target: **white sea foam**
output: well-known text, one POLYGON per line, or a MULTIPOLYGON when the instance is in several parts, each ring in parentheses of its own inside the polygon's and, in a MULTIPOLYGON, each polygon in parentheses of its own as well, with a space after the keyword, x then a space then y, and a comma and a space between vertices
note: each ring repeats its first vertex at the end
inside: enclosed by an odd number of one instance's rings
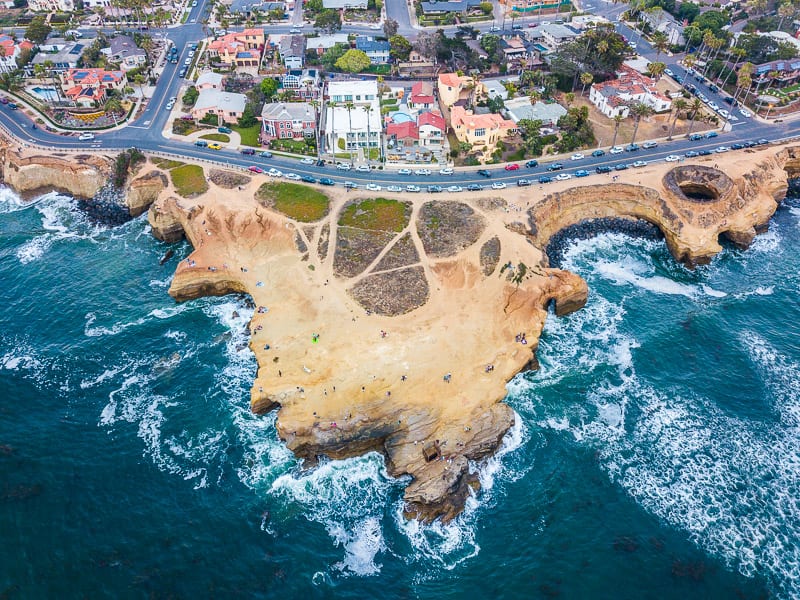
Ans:
POLYGON ((85 315, 86 322, 84 326, 84 336, 91 337, 114 336, 125 331, 130 328, 140 326, 154 319, 163 320, 169 319, 188 310, 193 310, 192 304, 185 303, 163 309, 153 309, 147 315, 131 321, 123 323, 116 323, 110 326, 94 326, 98 319, 97 312, 90 312, 85 315))
POLYGON ((2 214, 14 212, 28 208, 34 205, 36 201, 25 201, 13 190, 5 186, 0 186, 0 214, 2 214))

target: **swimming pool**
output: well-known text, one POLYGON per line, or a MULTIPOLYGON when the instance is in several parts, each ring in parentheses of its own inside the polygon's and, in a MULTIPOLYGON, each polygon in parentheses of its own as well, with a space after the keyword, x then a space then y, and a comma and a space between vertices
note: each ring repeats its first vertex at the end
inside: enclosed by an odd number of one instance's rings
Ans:
POLYGON ((29 88, 29 92, 47 102, 53 102, 59 100, 59 96, 58 93, 54 87, 45 87, 36 86, 29 88))

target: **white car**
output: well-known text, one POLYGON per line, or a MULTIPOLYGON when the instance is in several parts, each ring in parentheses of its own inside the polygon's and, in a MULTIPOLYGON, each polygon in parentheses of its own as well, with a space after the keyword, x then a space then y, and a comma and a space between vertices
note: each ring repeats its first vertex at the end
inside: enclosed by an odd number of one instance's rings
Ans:
POLYGON ((670 77, 674 77, 674 74, 672 70, 668 68, 664 70, 664 72, 665 74, 670 77))
POLYGON ((720 110, 720 106, 714 102, 709 102, 708 105, 711 109, 715 111, 719 111, 720 110))
POLYGON ((270 168, 267 172, 268 175, 272 177, 281 177, 284 175, 281 171, 274 168, 270 168))
POLYGON ((350 171, 352 167, 349 163, 337 163, 336 167, 338 170, 349 171, 350 171))
POLYGON ((732 122, 736 122, 739 121, 738 117, 732 114, 731 113, 728 117, 728 120, 732 122))
POLYGON ((624 151, 623 147, 619 146, 613 146, 609 151, 609 153, 614 155, 623 153, 624 151))
POLYGON ((723 117, 727 119, 730 117, 730 112, 725 109, 720 108, 717 112, 723 117))
POLYGON ((407 185, 405 189, 406 192, 412 192, 416 193, 421 191, 421 187, 414 185, 407 185))
POLYGON ((722 153, 726 152, 730 150, 730 148, 726 146, 719 146, 713 151, 716 153, 722 153))
POLYGON ((173 101, 169 101, 165 106, 166 110, 170 111, 174 107, 174 103, 173 101))
POLYGON ((308 158, 303 158, 300 162, 303 164, 309 165, 313 165, 315 161, 313 160, 315 159, 310 158, 306 157, 308 158))
POLYGON ((574 153, 570 158, 570 160, 574 161, 581 160, 585 158, 585 155, 582 153, 574 153))
POLYGON ((404 191, 402 190, 404 189, 400 186, 394 185, 389 185, 391 186, 387 186, 387 191, 391 192, 395 192, 395 193, 404 191))
POLYGON ((492 189, 500 190, 501 189, 506 189, 507 185, 503 182, 493 182, 491 186, 492 189))
POLYGON ((368 184, 366 187, 367 190, 372 191, 381 191, 382 187, 380 185, 374 184, 368 184))
POLYGON ((370 172, 370 167, 367 165, 359 165, 356 169, 356 171, 361 172, 370 172))
POLYGON ((647 162, 642 160, 637 160, 631 165, 635 168, 638 168, 643 167, 647 165, 647 162))
POLYGON ((443 168, 439 170, 439 174, 442 175, 450 175, 454 174, 454 170, 455 169, 447 167, 449 168, 443 168))
POLYGON ((572 175, 568 173, 559 173, 555 178, 555 180, 559 181, 563 181, 571 179, 572 175))
POLYGON ((680 160, 680 156, 676 155, 669 155, 664 159, 668 162, 676 162, 680 160))
POLYGON ((493 26, 488 30, 491 32, 497 32, 501 31, 501 28, 497 26, 493 26))
POLYGON ((742 116, 746 118, 748 118, 752 117, 752 113, 748 110, 744 108, 740 108, 739 111, 742 116))
POLYGON ((418 169, 414 171, 414 174, 420 176, 426 176, 431 175, 431 170, 429 169, 418 169))
POLYGON ((80 135, 78 139, 82 141, 92 140, 95 138, 94 134, 90 133, 84 133, 80 135))
POLYGON ((298 174, 292 173, 287 173, 283 176, 288 179, 297 181, 301 180, 301 178, 298 174))
POLYGON ((401 169, 398 172, 399 175, 411 175, 412 173, 411 169, 405 168, 401 169))
POLYGON ((194 52, 193 50, 188 53, 188 58, 192 59, 195 55, 195 50, 194 52))
POLYGON ((452 193, 462 192, 463 190, 464 189, 460 186, 455 185, 449 186, 446 188, 448 192, 454 192, 452 193))

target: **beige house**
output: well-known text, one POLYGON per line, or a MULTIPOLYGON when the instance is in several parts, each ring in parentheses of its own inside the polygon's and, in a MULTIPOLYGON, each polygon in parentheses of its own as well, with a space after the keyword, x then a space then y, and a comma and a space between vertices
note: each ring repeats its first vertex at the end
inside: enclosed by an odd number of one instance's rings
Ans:
POLYGON ((500 115, 491 113, 485 114, 476 114, 459 105, 451 107, 450 114, 451 129, 459 141, 471 144, 474 148, 484 150, 484 155, 490 155, 496 143, 517 130, 516 124, 512 121, 504 118, 500 115))
POLYGON ((208 71, 201 74, 196 81, 195 86, 198 91, 209 90, 222 90, 224 82, 224 75, 210 71, 208 71))
POLYGON ((460 100, 465 100, 476 94, 480 95, 483 85, 470 76, 460 76, 454 73, 439 74, 437 88, 438 88, 440 104, 446 108, 450 107, 460 100))
POLYGON ((221 122, 235 122, 242 117, 247 101, 247 97, 243 94, 234 93, 211 89, 206 89, 201 91, 195 104, 191 111, 191 116, 195 119, 199 120, 210 114, 214 114, 218 116, 221 122))

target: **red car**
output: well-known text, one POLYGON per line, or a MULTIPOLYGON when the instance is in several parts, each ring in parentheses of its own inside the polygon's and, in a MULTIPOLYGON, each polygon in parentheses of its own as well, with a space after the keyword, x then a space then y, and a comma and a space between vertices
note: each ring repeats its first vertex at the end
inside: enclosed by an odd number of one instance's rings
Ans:
POLYGON ((248 170, 254 173, 263 173, 263 169, 257 166, 250 166, 249 165, 248 170))
POLYGON ((519 170, 520 168, 519 164, 516 163, 506 164, 505 169, 507 171, 512 171, 519 170))

